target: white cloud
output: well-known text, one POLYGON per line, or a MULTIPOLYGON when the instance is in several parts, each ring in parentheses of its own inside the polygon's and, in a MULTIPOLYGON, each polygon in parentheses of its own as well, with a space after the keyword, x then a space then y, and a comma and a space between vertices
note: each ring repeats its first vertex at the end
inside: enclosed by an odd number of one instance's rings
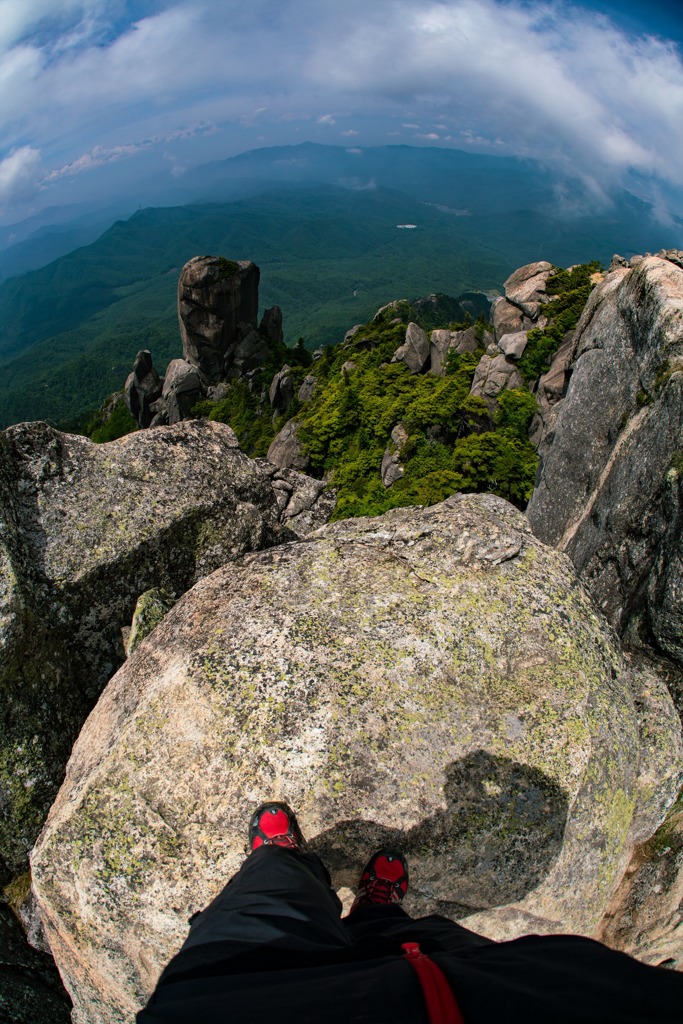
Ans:
POLYGON ((40 161, 40 151, 29 146, 25 146, 12 151, 5 159, 0 162, 0 202, 4 203, 29 197, 35 192, 37 172, 40 161))
MULTIPOLYGON (((683 151, 683 61, 674 45, 657 38, 624 35, 604 17, 564 0, 529 3, 523 0, 346 0, 341 4, 324 4, 317 0, 250 0, 249 6, 217 5, 207 0, 44 0, 0 0, 0 90, 13 101, 1 105, 0 122, 6 161, 23 151, 39 151, 54 183, 103 164, 151 150, 184 126, 204 122, 223 127, 226 141, 234 124, 244 133, 258 126, 261 139, 276 125, 280 142, 288 120, 291 139, 299 123, 301 139, 341 117, 398 118, 396 123, 437 143, 436 132, 449 131, 456 144, 536 157, 566 173, 608 186, 634 171, 679 188, 683 151), (124 21, 131 9, 146 12, 134 23, 124 21)), ((378 134, 390 126, 376 120, 378 134)))
POLYGON ((346 130, 341 132, 340 135, 343 136, 347 137, 352 136, 356 136, 359 134, 357 130, 349 129, 351 130, 346 130))

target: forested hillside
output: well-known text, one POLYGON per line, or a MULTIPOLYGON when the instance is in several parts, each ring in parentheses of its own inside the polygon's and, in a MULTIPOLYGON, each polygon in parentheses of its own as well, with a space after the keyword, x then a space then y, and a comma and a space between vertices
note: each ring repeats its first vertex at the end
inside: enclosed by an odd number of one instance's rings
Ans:
MULTIPOLYGON (((489 212, 479 189, 474 210, 450 206, 379 187, 277 186, 278 191, 228 203, 144 210, 110 228, 100 239, 34 272, 6 281, 0 288, 0 365, 3 369, 0 391, 0 426, 37 417, 68 426, 119 386, 138 349, 151 348, 159 362, 167 361, 177 348, 176 283, 180 267, 197 252, 226 252, 255 260, 263 270, 262 304, 278 304, 283 310, 287 342, 294 345, 301 335, 309 349, 338 342, 350 324, 366 320, 376 308, 400 296, 412 297, 434 291, 455 295, 472 289, 496 293, 509 273, 521 263, 545 258, 560 265, 637 249, 643 213, 638 208, 618 222, 612 216, 555 217, 553 208, 514 208, 514 201, 523 202, 526 194, 520 185, 504 202, 492 194, 489 212)), ((457 193, 457 178, 447 190, 446 165, 432 175, 435 201, 457 193)), ((409 189, 411 168, 409 160, 396 180, 409 189)), ((532 189, 526 198, 539 202, 532 189)))

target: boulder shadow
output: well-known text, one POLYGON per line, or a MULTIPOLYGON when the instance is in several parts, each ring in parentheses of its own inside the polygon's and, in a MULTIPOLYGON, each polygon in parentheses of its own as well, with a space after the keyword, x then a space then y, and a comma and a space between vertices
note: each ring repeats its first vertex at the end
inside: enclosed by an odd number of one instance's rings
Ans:
POLYGON ((535 888, 549 873, 562 848, 569 803, 567 793, 539 769, 480 750, 447 766, 444 790, 445 808, 410 829, 392 828, 373 821, 358 819, 343 821, 316 836, 308 845, 328 865, 335 887, 355 887, 361 870, 370 853, 382 846, 398 847, 408 856, 411 873, 411 890, 405 906, 413 913, 441 912, 457 918, 519 900, 535 888))

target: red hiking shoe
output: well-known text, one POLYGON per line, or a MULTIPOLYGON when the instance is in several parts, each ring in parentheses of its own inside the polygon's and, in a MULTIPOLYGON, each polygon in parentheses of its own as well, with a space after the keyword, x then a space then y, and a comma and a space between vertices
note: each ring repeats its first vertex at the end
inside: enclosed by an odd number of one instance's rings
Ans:
POLYGON ((263 845, 271 845, 297 849, 303 848, 305 843, 295 816, 287 804, 278 802, 268 802, 259 806, 250 820, 248 836, 248 847, 250 852, 263 845))
POLYGON ((381 849, 371 856, 361 875, 355 899, 349 914, 359 907, 369 905, 387 905, 400 904, 408 890, 408 866, 405 857, 395 850, 381 849))

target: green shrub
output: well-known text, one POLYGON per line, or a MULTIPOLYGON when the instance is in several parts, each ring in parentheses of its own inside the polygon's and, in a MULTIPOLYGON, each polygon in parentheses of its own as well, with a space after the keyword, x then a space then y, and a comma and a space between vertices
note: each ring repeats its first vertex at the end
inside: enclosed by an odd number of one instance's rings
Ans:
POLYGON ((115 406, 107 421, 103 421, 101 412, 95 415, 86 428, 87 435, 96 443, 105 443, 122 437, 138 429, 138 424, 133 418, 124 402, 120 401, 115 406))
POLYGON ((536 399, 528 391, 521 389, 510 389, 500 393, 497 400, 498 406, 497 412, 494 418, 496 428, 508 436, 523 440, 527 439, 531 422, 538 409, 536 399))
POLYGON ((543 306, 543 316, 549 318, 551 322, 543 329, 532 329, 528 334, 528 344, 518 364, 519 371, 525 381, 532 382, 548 371, 553 356, 559 347, 567 333, 575 328, 578 322, 594 284, 590 279, 592 275, 601 269, 601 265, 596 261, 574 267, 572 270, 556 270, 548 280, 546 287, 547 293, 556 297, 543 306))

